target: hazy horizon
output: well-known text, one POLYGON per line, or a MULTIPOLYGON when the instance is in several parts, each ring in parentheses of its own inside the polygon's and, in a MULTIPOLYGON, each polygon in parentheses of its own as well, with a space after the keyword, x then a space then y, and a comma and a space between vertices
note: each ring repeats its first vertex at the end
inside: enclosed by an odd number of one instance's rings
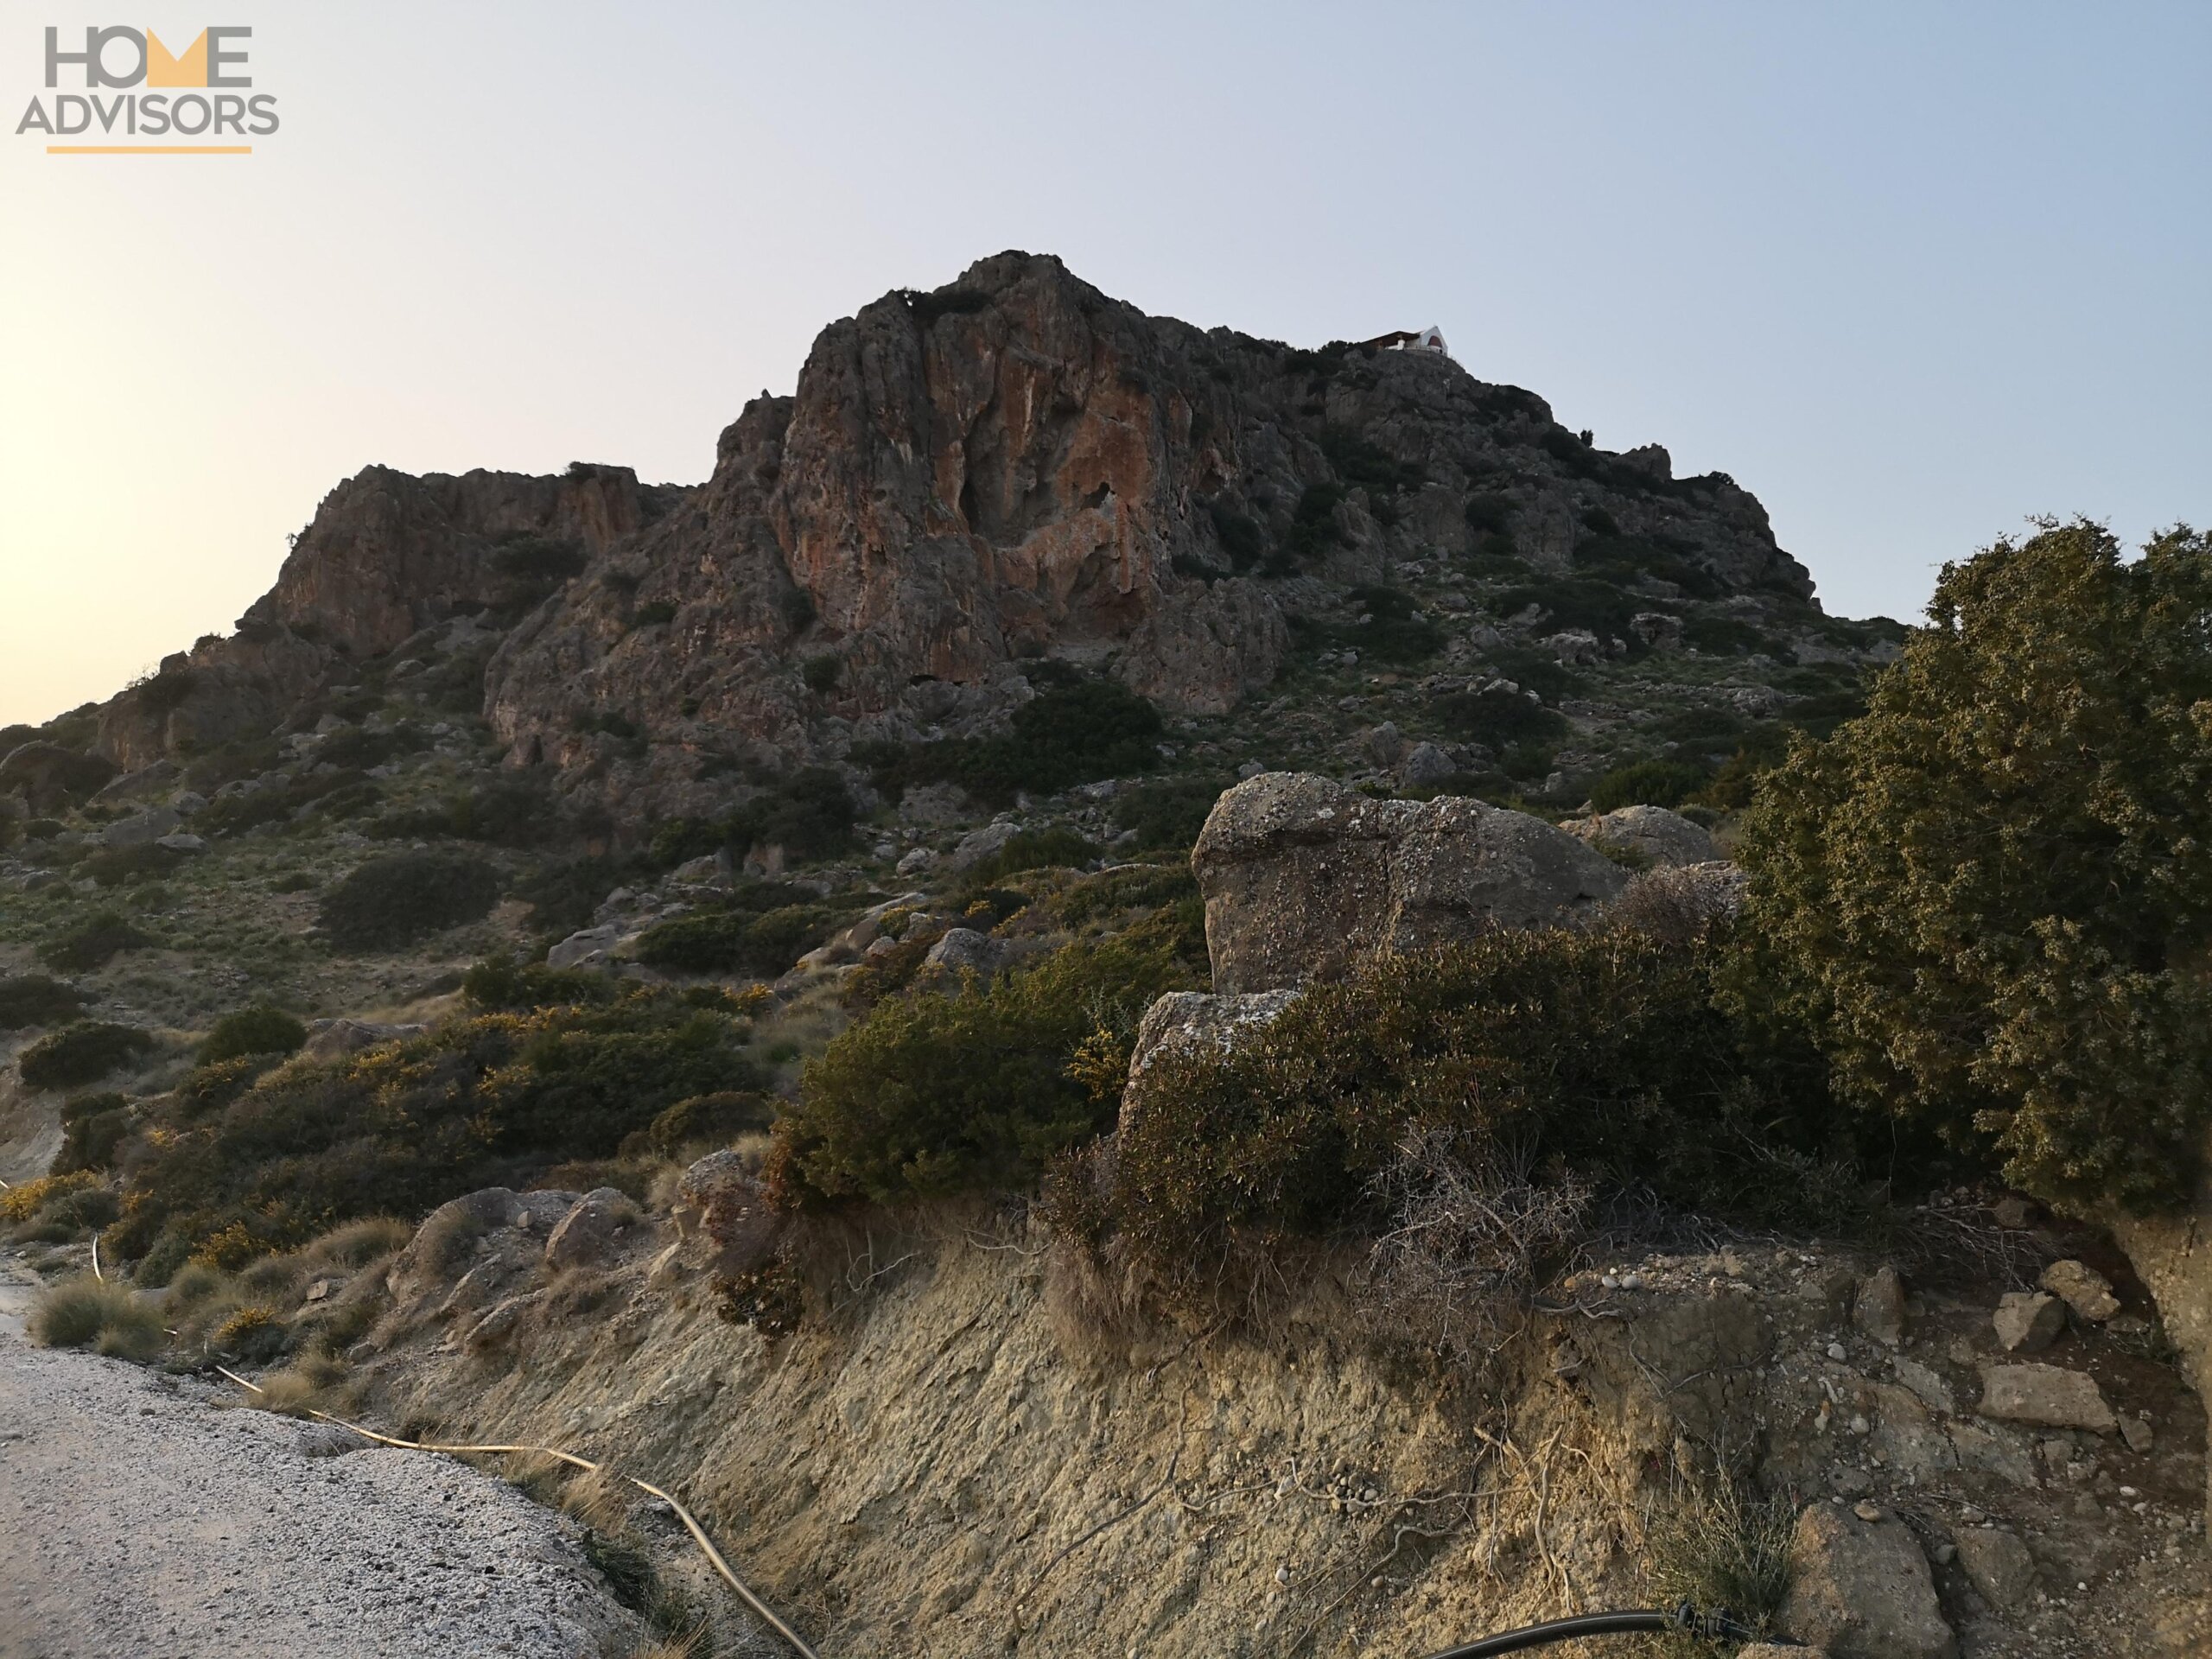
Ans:
POLYGON ((1121 7, 1110 22, 1011 6, 809 8, 804 15, 671 2, 613 14, 578 4, 178 9, 130 21, 181 46, 209 22, 251 25, 254 88, 278 97, 283 126, 241 157, 54 156, 16 121, 43 86, 43 30, 115 22, 105 7, 0 0, 0 218, 13 257, 0 267, 0 721, 36 721, 113 690, 257 598, 326 492, 365 466, 550 472, 583 458, 686 484, 707 476, 717 432, 761 389, 787 392, 818 329, 893 287, 934 287, 1006 247, 1058 254, 1084 279, 1147 310, 1305 345, 1436 322, 1471 373, 1531 389, 1609 449, 1661 442, 1683 474, 1722 469, 1758 496, 1834 612, 1916 616, 1939 567, 2042 514, 2098 518, 2131 543, 2173 521, 2212 519, 2212 420, 2201 389, 2212 363, 2212 122, 2201 95, 2212 13, 2179 4, 2093 14, 2051 6, 1781 11, 1764 7, 1121 7))

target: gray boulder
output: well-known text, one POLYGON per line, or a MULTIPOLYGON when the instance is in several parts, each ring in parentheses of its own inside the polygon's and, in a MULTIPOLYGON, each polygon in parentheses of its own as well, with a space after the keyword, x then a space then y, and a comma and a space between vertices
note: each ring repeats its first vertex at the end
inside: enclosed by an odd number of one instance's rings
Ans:
POLYGON ((169 851, 187 855, 196 855, 206 852, 207 844, 205 839, 191 833, 177 831, 159 837, 154 844, 169 851))
POLYGON ((2024 1606, 2036 1587, 2036 1567, 2026 1545, 2014 1533, 1993 1526, 1960 1528, 1955 1537, 1960 1565, 1985 1601, 1999 1614, 2013 1611, 2024 1606))
POLYGON ((2038 1363, 1984 1365, 1980 1371, 1984 1395, 1980 1409, 1984 1416, 2006 1421, 2108 1433, 2116 1431, 2118 1423, 2095 1379, 2088 1374, 2038 1363))
POLYGON ((2008 1351, 2037 1352, 2050 1346, 2065 1329, 2065 1306, 2056 1298, 2041 1293, 2011 1292, 2004 1294, 1993 1316, 1993 1325, 2000 1345, 2008 1351))
POLYGON ((168 806, 156 806, 106 825, 100 832, 101 842, 109 849, 126 849, 151 843, 177 830, 182 821, 180 814, 168 806))
POLYGON ((1399 765, 1398 776, 1402 785, 1411 788, 1429 787, 1442 784, 1459 770, 1443 749, 1433 742, 1423 741, 1415 745, 1399 765))
POLYGON ((1825 1649, 1837 1659, 1958 1659, 1958 1642, 1942 1616, 1928 1560, 1912 1530, 1891 1515, 1869 1520, 1838 1505, 1814 1503, 1800 1514, 1789 1550, 1794 1579, 1780 1620, 1788 1634, 1825 1649))
POLYGON ((962 926, 949 929, 931 947, 925 960, 925 969, 953 979, 969 970, 988 979, 1002 963, 1003 953, 1001 944, 980 931, 962 926))
POLYGON ((950 868, 957 872, 965 872, 1000 851, 1019 831, 1019 826, 1009 820, 985 825, 968 834, 957 844, 950 856, 950 868))
POLYGON ((1582 924, 1627 887, 1628 873, 1577 839, 1541 820, 1471 800, 1445 797, 1425 803, 1375 800, 1316 774, 1265 773, 1230 790, 1218 799, 1193 850, 1193 866, 1205 899, 1208 943, 1217 992, 1239 995, 1342 977, 1363 958, 1385 950, 1405 952, 1470 939, 1491 929, 1582 924))
POLYGON ((547 965, 556 969, 592 965, 604 961, 620 935, 620 929, 615 925, 602 925, 575 931, 548 949, 547 965))
POLYGON ((1166 994, 1156 1000, 1141 1020, 1133 1046, 1128 1078, 1123 1093, 1119 1127, 1125 1133, 1140 1119, 1145 1107, 1145 1075, 1156 1057, 1173 1050, 1210 1046, 1225 1050, 1233 1048, 1240 1039, 1272 1024, 1298 997, 1297 990, 1279 989, 1247 995, 1212 995, 1186 992, 1166 994))
POLYGON ((319 1059, 336 1058, 387 1043, 404 1040, 423 1034, 429 1027, 421 1024, 382 1023, 342 1018, 310 1021, 308 1039, 303 1052, 310 1058, 319 1059))
POLYGON ((2067 1259, 2053 1262, 2043 1271, 2039 1282, 2044 1290, 2062 1299, 2081 1319, 2094 1324, 2102 1324, 2119 1313, 2122 1307, 2108 1279, 2077 1259, 2067 1259))
POLYGON ((640 1217, 634 1204, 616 1188, 604 1187, 592 1192, 575 1203, 554 1227, 546 1241, 544 1254, 548 1267, 558 1271, 594 1265, 607 1259, 637 1225, 640 1217))
POLYGON ((1648 805, 1630 805, 1603 814, 1573 821, 1561 826, 1569 833, 1588 842, 1624 850, 1654 866, 1676 868, 1708 864, 1721 857, 1711 836, 1700 826, 1667 808, 1648 805))

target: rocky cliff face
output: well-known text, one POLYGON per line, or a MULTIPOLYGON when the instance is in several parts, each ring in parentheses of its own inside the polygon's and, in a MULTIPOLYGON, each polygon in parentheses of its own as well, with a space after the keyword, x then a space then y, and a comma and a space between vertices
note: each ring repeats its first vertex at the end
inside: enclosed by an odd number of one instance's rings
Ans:
POLYGON ((1541 398, 1481 381, 1442 356, 1339 346, 1313 352, 1147 315, 1081 283, 1052 257, 1005 253, 931 294, 893 293, 822 333, 790 398, 757 398, 722 435, 713 476, 695 492, 645 487, 626 468, 578 467, 555 479, 486 473, 417 478, 373 467, 334 490, 233 639, 207 639, 104 710, 99 746, 125 769, 269 730, 308 696, 460 613, 505 632, 484 681, 484 713, 517 764, 552 764, 568 785, 658 810, 705 810, 746 764, 837 760, 857 737, 906 741, 987 730, 1033 693, 1024 664, 1046 658, 1115 677, 1175 714, 1221 715, 1274 680, 1290 647, 1287 618, 1415 565, 1509 545, 1517 566, 1541 576, 1633 584, 1638 593, 1810 596, 1805 570, 1777 546, 1758 503, 1722 474, 1677 481, 1657 446, 1609 455, 1559 426, 1541 398))

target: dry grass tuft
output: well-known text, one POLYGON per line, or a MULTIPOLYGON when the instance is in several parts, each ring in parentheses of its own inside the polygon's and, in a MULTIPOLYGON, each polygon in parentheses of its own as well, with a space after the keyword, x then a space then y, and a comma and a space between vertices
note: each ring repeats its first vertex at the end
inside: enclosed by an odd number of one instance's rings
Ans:
POLYGON ((167 1339, 157 1308, 122 1284, 104 1282, 86 1275, 65 1281, 43 1292, 34 1309, 28 1326, 33 1340, 43 1346, 87 1349, 109 1357, 136 1360, 149 1359, 162 1350, 167 1339))
MULTIPOLYGON (((1664 1603, 1689 1601, 1706 1612, 1723 1608, 1748 1626, 1764 1632, 1770 1630, 1789 1589, 1788 1555, 1796 1509, 1786 1496, 1759 1497, 1722 1477, 1703 1481, 1677 1478, 1668 1503, 1645 1518, 1649 1584, 1664 1603)), ((1668 1638, 1674 1652, 1689 1653, 1707 1650, 1687 1637, 1668 1638)))

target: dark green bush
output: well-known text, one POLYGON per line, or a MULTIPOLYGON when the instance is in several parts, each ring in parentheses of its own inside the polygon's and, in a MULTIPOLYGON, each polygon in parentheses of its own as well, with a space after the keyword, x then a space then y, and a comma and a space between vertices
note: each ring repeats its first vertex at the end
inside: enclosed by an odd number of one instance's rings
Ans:
POLYGON ((1594 810, 1603 814, 1632 804, 1672 808, 1680 804, 1707 780, 1707 770, 1689 763, 1673 760, 1645 760, 1609 772, 1590 788, 1590 802, 1594 810))
POLYGON ((1343 486, 1330 480, 1306 485, 1295 505, 1285 550, 1291 563, 1277 569, 1273 560, 1263 569, 1264 574, 1288 575, 1290 568, 1321 556, 1344 539, 1333 516, 1347 493, 1343 486))
POLYGON ((1049 795, 1084 782, 1147 772, 1158 766, 1160 717, 1151 702, 1113 682, 1084 679, 1050 686, 1014 712, 1007 734, 985 740, 956 740, 910 747, 856 743, 852 759, 871 770, 878 788, 894 797, 908 785, 951 781, 990 806, 1010 806, 1020 791, 1049 795))
POLYGON ((493 552, 492 564, 499 574, 522 583, 532 586, 554 584, 580 575, 589 562, 584 549, 576 541, 524 532, 505 537, 493 552))
POLYGON ((1711 947, 1664 944, 1637 932, 1502 931, 1455 950, 1374 962, 1345 983, 1312 988, 1274 1023, 1230 1049, 1195 1048, 1160 1054, 1151 1063, 1141 1109, 1119 1138, 1109 1219, 1156 1271, 1189 1284, 1213 1274, 1238 1236, 1318 1236, 1371 1217, 1376 1179, 1410 1131, 1446 1130, 1541 1171, 1568 1171, 1592 1185, 1647 1189, 1670 1202, 1764 1224, 1783 1219, 1792 1198, 1775 1179, 1776 1161, 1823 1145, 1827 1120, 1817 1067, 1716 1007, 1711 947))
POLYGON ((704 1145, 728 1145, 741 1135, 766 1130, 774 1122, 776 1097, 756 1090, 724 1090, 687 1097, 658 1114, 646 1128, 626 1137, 621 1148, 626 1155, 637 1156, 651 1153, 674 1159, 704 1145))
POLYGON ((760 911, 737 907, 697 912, 649 928, 639 940, 638 958, 650 966, 691 973, 742 973, 769 979, 788 971, 800 956, 826 942, 837 924, 837 912, 818 904, 799 903, 760 911))
POLYGON ((68 928, 38 947, 37 956, 47 966, 67 972, 91 972, 104 967, 118 955, 153 945, 157 942, 116 912, 102 911, 68 928))
POLYGON ((1113 799, 1112 821, 1118 831, 1137 830, 1139 849, 1146 850, 1187 849, 1193 845, 1216 802, 1232 781, 1223 778, 1200 776, 1160 779, 1119 791, 1113 799))
POLYGON ((779 1121, 776 1167, 788 1203, 861 1198, 883 1202, 1027 1186, 1058 1152, 1093 1136, 1113 1121, 1116 1096, 1081 1081, 1071 1067, 1087 1044, 1096 1077, 1125 1070, 1136 1019, 1160 993, 1197 986, 1205 950, 1194 900, 1100 944, 1068 945, 1030 968, 957 995, 923 994, 884 1001, 804 1069, 800 1103, 779 1121))
POLYGON ((60 1024, 74 1018, 92 999, 73 986, 43 975, 0 976, 0 1030, 15 1030, 60 1024))
POLYGON ((1208 516, 1231 569, 1242 575, 1259 563, 1266 552, 1266 537, 1260 524, 1252 517, 1218 499, 1208 505, 1208 516))
POLYGON ((150 842, 133 847, 104 849, 92 853, 80 863, 79 871, 103 887, 112 887, 142 879, 156 879, 169 873, 189 861, 189 854, 150 842))
POLYGON ((1199 893, 1187 859, 1172 862, 1129 865, 1105 870, 1077 883, 1051 899, 1049 907, 1063 924, 1072 928, 1138 909, 1148 910, 1196 899, 1199 893))
POLYGON ((963 884, 970 892, 988 888, 1012 875, 1033 869, 1064 867, 1084 868, 1097 858, 1099 850, 1076 830, 1064 826, 1052 826, 1015 834, 998 851, 977 861, 963 875, 963 884))
POLYGON ((344 769, 334 774, 306 776, 248 793, 217 799, 194 819, 195 831, 211 835, 235 834, 264 823, 284 823, 316 812, 340 817, 356 815, 378 798, 375 784, 359 770, 344 769))
POLYGON ((624 880, 624 866, 611 857, 590 856, 539 866, 513 886, 513 896, 529 903, 528 924, 533 931, 542 936, 563 937, 590 925, 598 906, 624 880))
POLYGON ((282 1056, 251 1053, 196 1065, 171 1093, 175 1113, 184 1118, 204 1116, 229 1104, 281 1061, 282 1056))
POLYGON ((833 653, 823 653, 806 658, 802 664, 802 678, 809 690, 819 695, 825 695, 836 688, 841 676, 842 665, 841 658, 833 653))
POLYGON ((672 601, 655 601, 637 607, 631 616, 632 626, 643 627, 664 626, 672 622, 677 616, 677 607, 672 601))
POLYGON ((608 974, 594 969, 555 969, 537 962, 518 963, 511 956, 500 955, 475 963, 463 977, 461 993, 473 1007, 484 1011, 524 1011, 543 1007, 611 1002, 622 994, 620 982, 608 974))
POLYGON ((2212 931, 2212 671, 2204 619, 2212 613, 2212 540, 2183 528, 2156 538, 2131 563, 2102 528, 2077 522, 1945 567, 1922 628, 1871 687, 1869 712, 1821 743, 1798 738, 1745 815, 1742 855, 1753 880, 1744 994, 1754 1001, 1773 995, 1819 1035, 1847 1095, 1873 1113, 1938 1130, 1955 1147, 1999 1157, 2012 1185, 2074 1209, 2156 1209, 2185 1201, 2199 1180, 2212 1114, 2212 991, 2204 971, 2212 931))
POLYGON ((153 1037, 142 1030, 107 1022, 79 1021, 66 1027, 24 1049, 17 1063, 24 1084, 38 1089, 76 1088, 92 1084, 143 1058, 157 1046, 153 1037))
POLYGON ((306 1026, 295 1015, 277 1008, 256 1007, 235 1011, 219 1019, 195 1052, 195 1064, 204 1065, 250 1055, 289 1055, 305 1046, 308 1035, 306 1026))
POLYGON ((1395 664, 1410 664, 1424 660, 1443 646, 1444 636, 1440 629, 1421 616, 1412 595, 1380 584, 1359 584, 1348 590, 1347 600, 1364 608, 1372 620, 1361 625, 1313 630, 1326 645, 1355 647, 1363 658, 1395 664))
POLYGON ((483 918, 499 900, 501 880, 496 868, 479 857, 433 851, 404 853, 374 860, 356 868, 323 895, 319 912, 320 925, 335 947, 351 950, 396 950, 448 928, 483 918))
POLYGON ((1452 692, 1432 696, 1427 707, 1427 721, 1443 735, 1461 741, 1480 742, 1499 752, 1515 745, 1560 738, 1569 729, 1564 715, 1518 691, 1495 690, 1452 692))
POLYGON ((741 1052, 742 1023, 664 993, 637 991, 607 1007, 489 1014, 453 1021, 427 1036, 314 1066, 296 1064, 264 1076, 218 1109, 188 1113, 168 1104, 124 1147, 125 1206, 115 1247, 129 1257, 236 1230, 246 1252, 295 1246, 357 1215, 416 1215, 446 1199, 492 1184, 521 1187, 562 1161, 610 1158, 625 1138, 680 1101, 722 1090, 760 1090, 766 1080, 741 1052))
POLYGON ((1634 614, 1653 608, 1649 601, 1627 592, 1612 582, 1581 577, 1553 577, 1511 587, 1497 595, 1493 607, 1500 615, 1511 615, 1533 604, 1545 612, 1546 626, 1557 629, 1583 628, 1602 639, 1620 638, 1634 650, 1639 648, 1630 624, 1634 614))
POLYGON ((117 1150, 130 1128, 130 1100, 118 1091, 74 1096, 64 1104, 61 1116, 65 1138, 48 1173, 56 1175, 107 1169, 113 1165, 117 1150))
POLYGON ((1683 643, 1699 651, 1724 655, 1777 654, 1777 649, 1758 627, 1732 618, 1709 615, 1691 618, 1685 623, 1683 643))

